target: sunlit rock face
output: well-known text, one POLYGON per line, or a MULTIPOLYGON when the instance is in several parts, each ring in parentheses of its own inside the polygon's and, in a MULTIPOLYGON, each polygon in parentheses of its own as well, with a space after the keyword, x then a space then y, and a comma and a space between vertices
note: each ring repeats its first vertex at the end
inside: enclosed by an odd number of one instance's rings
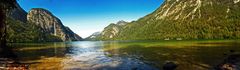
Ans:
POLYGON ((70 29, 69 28, 64 26, 60 20, 50 12, 47 10, 40 8, 33 8, 27 15, 27 21, 31 23, 35 24, 41 28, 43 29, 41 30, 45 33, 51 34, 55 36, 59 37, 64 41, 70 41, 77 40, 81 40, 82 38, 76 34, 70 29))
POLYGON ((110 24, 110 25, 106 27, 102 33, 101 32, 102 37, 107 38, 112 38, 117 34, 119 30, 117 25, 115 24, 110 24))
POLYGON ((96 32, 92 34, 89 38, 94 38, 98 37, 101 33, 102 32, 96 32))
POLYGON ((160 8, 156 11, 155 11, 154 15, 157 20, 160 19, 169 19, 178 20, 195 19, 204 18, 209 19, 217 17, 228 16, 229 14, 227 13, 231 11, 235 13, 237 8, 238 10, 240 6, 239 2, 240 0, 166 0, 160 8), (212 16, 213 14, 217 14, 215 13, 220 13, 222 14, 212 16), (229 9, 230 7, 230 11, 229 9), (229 11, 227 12, 225 11, 229 11))
POLYGON ((160 25, 155 27, 159 27, 158 31, 160 36, 167 36, 161 39, 165 39, 169 37, 172 38, 177 38, 179 37, 185 39, 183 38, 194 39, 219 39, 228 38, 232 37, 239 38, 239 31, 240 31, 238 27, 240 23, 239 19, 240 19, 239 15, 240 9, 240 4, 239 0, 165 0, 165 2, 156 11, 152 13, 148 16, 144 18, 146 23, 158 22, 155 24, 160 25), (187 36, 188 33, 192 33, 188 35, 187 36), (173 31, 177 30, 177 32, 173 31), (164 26, 166 27, 161 27, 164 26), (199 29, 194 29, 197 28, 199 29))
POLYGON ((127 24, 129 23, 127 22, 122 20, 116 23, 117 24, 112 23, 106 27, 104 29, 101 33, 101 36, 99 36, 103 39, 111 39, 118 35, 118 34, 123 27, 127 24))
POLYGON ((87 40, 98 40, 101 35, 101 32, 94 32, 94 33, 86 38, 84 39, 87 40))
POLYGON ((118 23, 112 23, 106 27, 104 29, 102 32, 96 32, 91 35, 85 39, 88 40, 107 40, 115 38, 124 26, 129 23, 130 22, 128 22, 122 20, 120 21, 116 22, 118 23))
POLYGON ((236 3, 240 2, 240 0, 234 0, 234 3, 236 3))

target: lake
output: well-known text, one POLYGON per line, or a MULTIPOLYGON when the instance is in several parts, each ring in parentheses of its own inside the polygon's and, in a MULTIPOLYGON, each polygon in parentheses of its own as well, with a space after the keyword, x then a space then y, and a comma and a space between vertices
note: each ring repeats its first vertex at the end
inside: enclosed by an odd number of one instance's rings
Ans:
POLYGON ((240 52, 240 40, 192 40, 190 41, 85 41, 67 42, 45 43, 13 43, 8 45, 14 48, 14 52, 22 63, 30 63, 29 70, 162 70, 163 63, 170 62, 175 62, 178 66, 176 70, 207 70, 211 69, 215 66, 222 62, 227 56, 231 54, 240 52))

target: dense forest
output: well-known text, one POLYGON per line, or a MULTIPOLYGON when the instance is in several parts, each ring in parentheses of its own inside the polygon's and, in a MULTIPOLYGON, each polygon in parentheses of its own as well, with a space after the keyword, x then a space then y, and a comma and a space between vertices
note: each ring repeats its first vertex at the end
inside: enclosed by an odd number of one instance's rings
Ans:
POLYGON ((24 23, 20 21, 11 19, 12 18, 8 18, 6 21, 7 25, 7 38, 6 38, 8 43, 15 42, 45 42, 58 41, 62 41, 59 37, 48 34, 43 32, 41 28, 40 27, 35 25, 32 23, 24 23))
POLYGON ((16 0, 0 0, 0 17, 1 15, 0 20, 0 57, 3 58, 9 58, 16 59, 16 55, 12 52, 11 48, 7 47, 6 34, 6 30, 7 32, 6 27, 6 21, 7 15, 6 13, 14 9, 15 8, 16 8, 15 4, 17 3, 16 0))
MULTIPOLYGON (((213 0, 195 1, 188 1, 182 0, 180 1, 173 0, 169 1, 165 1, 162 5, 162 6, 152 13, 135 21, 129 23, 123 26, 117 28, 119 28, 118 34, 113 37, 106 37, 104 34, 97 39, 101 40, 174 40, 201 39, 239 39, 240 37, 240 12, 240 4, 239 2, 227 1, 226 0, 220 1, 213 0)), ((105 28, 103 32, 106 33, 112 33, 114 27, 109 25, 109 26, 105 28)))

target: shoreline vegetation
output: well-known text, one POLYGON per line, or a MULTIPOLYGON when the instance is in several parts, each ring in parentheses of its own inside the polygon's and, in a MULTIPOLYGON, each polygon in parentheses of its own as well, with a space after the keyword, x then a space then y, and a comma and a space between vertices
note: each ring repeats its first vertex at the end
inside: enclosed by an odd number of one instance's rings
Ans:
MULTIPOLYGON (((179 41, 179 42, 183 41, 181 42, 186 41, 186 42, 189 41, 193 41, 191 42, 198 41, 206 41, 204 42, 208 41, 211 42, 212 41, 216 41, 214 42, 219 41, 221 42, 222 40, 222 42, 227 41, 240 41, 240 39, 195 39, 183 40, 173 40, 175 39, 171 40, 172 39, 168 40, 80 40, 83 41, 103 41, 108 42, 108 41, 123 42, 142 42, 147 41, 158 42, 162 42, 160 41, 165 42, 175 42, 173 41, 178 42, 179 41)), ((18 44, 25 43, 32 43, 32 44, 36 43, 40 44, 53 43, 61 43, 61 41, 58 41, 54 42, 9 42, 6 44, 16 44, 20 43, 18 44)), ((79 42, 77 41, 64 41, 65 43, 72 42, 79 42)))

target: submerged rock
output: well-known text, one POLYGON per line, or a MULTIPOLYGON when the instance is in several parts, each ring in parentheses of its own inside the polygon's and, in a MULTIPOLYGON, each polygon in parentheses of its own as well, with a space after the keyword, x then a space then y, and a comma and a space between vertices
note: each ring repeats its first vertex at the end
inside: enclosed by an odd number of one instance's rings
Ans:
POLYGON ((166 62, 163 66, 163 70, 174 70, 179 66, 175 63, 170 61, 166 61, 166 62))
POLYGON ((215 67, 215 70, 240 70, 240 53, 235 53, 235 51, 233 50, 231 50, 229 51, 233 53, 231 54, 224 59, 223 63, 220 64, 215 67))

